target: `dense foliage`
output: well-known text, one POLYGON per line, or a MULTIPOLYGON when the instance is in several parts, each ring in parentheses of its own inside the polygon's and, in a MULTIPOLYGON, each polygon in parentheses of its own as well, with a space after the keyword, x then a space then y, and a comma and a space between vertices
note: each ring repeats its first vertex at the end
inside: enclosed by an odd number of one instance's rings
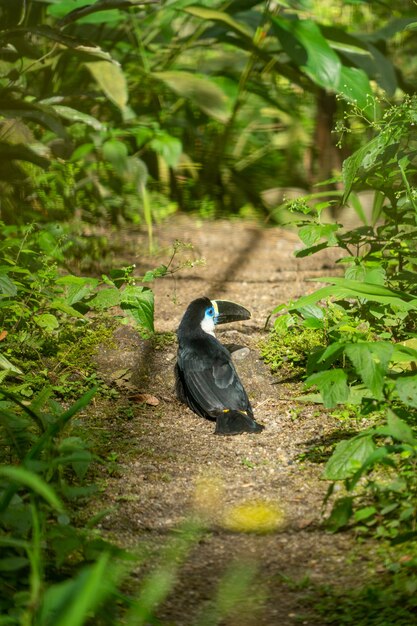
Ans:
POLYGON ((312 183, 329 178, 341 164, 342 152, 336 148, 331 132, 347 101, 356 103, 368 119, 377 114, 371 81, 390 98, 398 87, 409 93, 413 88, 409 78, 413 39, 406 3, 399 3, 394 15, 382 5, 368 10, 367 2, 326 10, 307 0, 287 4, 242 0, 194 3, 189 0, 171 0, 164 2, 126 0, 88 2, 31 0, 2 5, 0 39, 0 139, 2 220, 13 223, 18 209, 21 219, 51 220, 72 217, 94 220, 146 222, 151 232, 151 220, 176 209, 199 209, 205 216, 221 212, 257 210, 279 219, 276 196, 271 190, 291 186, 309 188, 312 183))
POLYGON ((338 444, 324 471, 324 479, 344 482, 346 494, 336 499, 328 524, 334 531, 353 521, 361 532, 371 531, 399 542, 415 537, 417 514, 415 466, 417 458, 416 418, 417 352, 415 317, 417 303, 415 263, 417 222, 415 178, 417 154, 413 126, 417 111, 417 100, 413 97, 389 109, 375 126, 375 136, 344 162, 343 171, 345 197, 356 186, 364 183, 375 189, 374 211, 370 223, 346 232, 338 224, 322 222, 320 214, 324 204, 311 208, 302 202, 294 205, 293 210, 305 215, 299 222, 299 234, 305 246, 297 255, 306 256, 333 245, 345 253, 339 261, 344 275, 318 279, 329 284, 294 302, 277 308, 276 313, 282 313, 274 323, 277 336, 295 332, 316 336, 316 343, 306 358, 306 389, 317 388, 320 396, 308 395, 311 400, 321 400, 326 408, 351 403, 362 416, 374 417, 374 424, 356 436, 338 444))

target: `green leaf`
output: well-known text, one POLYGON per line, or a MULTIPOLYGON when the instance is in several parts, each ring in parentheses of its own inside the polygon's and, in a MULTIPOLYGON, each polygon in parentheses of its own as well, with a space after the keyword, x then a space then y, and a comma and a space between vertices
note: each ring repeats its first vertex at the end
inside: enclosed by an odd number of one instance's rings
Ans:
POLYGON ((126 78, 120 65, 115 61, 97 60, 99 61, 86 62, 85 65, 99 86, 105 94, 122 112, 126 111, 128 99, 128 92, 126 78))
POLYGON ((334 361, 340 356, 343 351, 345 344, 341 342, 333 342, 324 348, 318 349, 309 354, 307 362, 307 374, 310 374, 318 370, 328 370, 334 361))
POLYGON ((87 622, 99 605, 110 593, 114 592, 114 584, 119 575, 120 571, 115 565, 110 563, 110 553, 103 553, 93 566, 83 569, 76 577, 54 585, 48 588, 44 596, 38 623, 46 624, 50 626, 81 626, 87 622))
POLYGON ((57 419, 52 423, 48 427, 44 434, 36 440, 36 442, 30 450, 26 458, 26 459, 30 461, 37 458, 41 453, 44 447, 48 445, 52 437, 55 437, 65 426, 73 416, 85 408, 91 401, 97 390, 95 386, 85 393, 65 411, 59 415, 57 419))
POLYGON ((317 290, 311 294, 303 296, 291 304, 290 309, 292 311, 298 311, 299 308, 304 308, 320 301, 325 300, 334 296, 335 298, 340 297, 342 291, 336 290, 334 286, 327 286, 329 287, 324 287, 317 290))
POLYGON ((416 408, 417 406, 417 374, 412 376, 402 376, 397 379, 395 384, 395 388, 401 401, 408 406, 416 408))
POLYGON ((364 278, 365 282, 372 284, 384 285, 386 280, 386 273, 385 269, 381 266, 373 268, 366 268, 364 278))
POLYGON ((190 6, 184 9, 185 12, 204 20, 208 20, 225 24, 230 29, 236 33, 245 37, 246 38, 252 38, 252 33, 247 27, 247 26, 239 22, 227 13, 220 11, 198 6, 190 6))
POLYGON ((341 369, 333 369, 328 371, 318 372, 313 374, 308 377, 305 382, 305 387, 308 388, 314 385, 318 387, 323 399, 323 403, 326 408, 331 408, 335 406, 339 403, 343 403, 347 401, 349 396, 349 389, 347 383, 347 374, 341 369))
POLYGON ((326 526, 330 532, 336 532, 345 526, 346 526, 353 513, 353 497, 349 496, 345 496, 336 500, 333 506, 331 513, 329 517, 326 521, 326 526))
POLYGON ((384 398, 383 389, 385 377, 395 347, 389 342, 363 342, 355 343, 345 346, 345 352, 353 364, 357 373, 362 379, 367 388, 372 392, 375 398, 380 399, 384 398))
POLYGON ((17 557, 7 557, 0 560, 0 572, 9 572, 16 571, 25 567, 29 564, 29 560, 25 557, 15 556, 17 557))
POLYGON ((338 298, 355 297, 377 302, 387 305, 394 305, 399 310, 406 311, 417 310, 417 300, 410 294, 400 291, 390 289, 382 285, 360 281, 351 280, 339 277, 320 277, 313 280, 317 282, 326 282, 331 283, 334 287, 326 287, 300 299, 293 303, 294 308, 317 302, 322 299, 331 296, 338 298))
POLYGON ((141 326, 150 332, 154 332, 154 294, 149 288, 128 285, 121 293, 121 300, 120 305, 123 310, 128 311, 135 321, 141 326))
POLYGON ((321 33, 316 23, 310 20, 292 20, 275 17, 271 20, 275 32, 284 50, 301 70, 316 84, 326 89, 335 91, 340 83, 341 69, 342 65, 338 56, 332 49, 321 33))
POLYGON ((344 53, 355 53, 355 55, 367 58, 371 58, 371 54, 368 48, 368 44, 361 39, 335 26, 326 26, 321 24, 320 27, 322 33, 329 45, 334 49, 344 53))
POLYGON ((104 310, 120 304, 121 299, 121 295, 120 291, 116 288, 108 287, 110 288, 105 288, 99 291, 88 303, 89 306, 94 309, 104 310))
POLYGON ((56 565, 60 567, 64 564, 71 552, 82 549, 83 545, 83 540, 79 531, 70 525, 66 525, 56 524, 48 531, 48 544, 50 544, 55 554, 56 565))
POLYGON ((374 442, 370 433, 363 433, 351 439, 341 441, 337 445, 332 455, 326 464, 322 477, 327 480, 343 480, 350 477, 361 468, 363 464, 371 454, 375 451, 376 447, 374 442))
POLYGON ((167 71, 163 72, 153 72, 152 77, 164 83, 173 91, 183 98, 189 99, 209 116, 214 118, 224 123, 227 122, 230 113, 228 100, 223 91, 206 77, 198 76, 189 72, 181 71, 167 71))
POLYGON ((115 139, 107 140, 103 145, 102 150, 104 158, 110 162, 116 171, 119 176, 123 176, 127 172, 128 168, 128 151, 125 143, 115 139))
POLYGON ((53 5, 48 8, 48 13, 56 17, 61 17, 60 25, 66 25, 77 20, 81 24, 103 24, 112 26, 118 24, 123 18, 119 10, 125 10, 139 5, 140 6, 149 2, 149 0, 64 0, 56 5, 53 5))
POLYGON ((177 165, 182 153, 182 144, 180 140, 162 131, 158 131, 157 135, 149 143, 150 148, 162 157, 168 166, 174 169, 177 165))
POLYGON ((63 300, 53 300, 49 305, 49 309, 60 311, 72 317, 80 318, 84 318, 83 314, 72 307, 67 303, 63 300))
POLYGON ((0 293, 6 295, 4 296, 9 296, 13 297, 17 295, 17 288, 14 282, 8 277, 7 273, 0 273, 0 293))
POLYGON ((346 202, 359 171, 363 169, 365 173, 370 172, 388 148, 392 150, 392 147, 399 139, 403 131, 402 126, 399 124, 387 128, 372 139, 364 146, 360 148, 343 162, 342 171, 342 178, 345 190, 343 195, 342 204, 346 202))
POLYGON ((398 417, 393 411, 389 410, 387 418, 387 427, 391 436, 396 439, 402 442, 408 443, 411 445, 416 445, 417 441, 410 426, 403 420, 398 417))
POLYGON ((59 322, 55 315, 48 313, 43 313, 45 314, 35 315, 33 318, 34 323, 38 325, 39 327, 44 329, 50 333, 59 328, 59 322))
POLYGON ((392 357, 392 362, 400 366, 403 370, 408 369, 417 369, 417 338, 411 338, 400 343, 394 344, 394 351, 392 357))
POLYGON ((297 250, 294 252, 294 256, 298 258, 304 258, 308 256, 310 256, 328 247, 328 241, 326 241, 319 244, 306 248, 300 249, 302 250, 297 250))
POLYGON ((369 519, 369 518, 374 516, 377 511, 376 507, 372 506, 367 506, 369 507, 364 507, 354 512, 354 518, 355 522, 360 522, 369 519))
POLYGON ((313 280, 320 282, 328 282, 346 289, 359 295, 368 296, 382 296, 402 298, 409 300, 414 297, 412 295, 401 291, 396 291, 379 284, 360 281, 355 281, 337 277, 320 277, 313 280))
POLYGON ((374 96, 369 79, 365 72, 361 69, 352 67, 342 66, 341 68, 339 81, 337 88, 338 93, 343 94, 348 101, 356 103, 362 111, 370 116, 373 114, 374 100, 374 96))
POLYGON ((87 125, 91 127, 95 130, 100 131, 105 130, 105 126, 101 122, 91 115, 82 112, 67 106, 60 105, 56 104, 52 104, 51 107, 59 116, 69 121, 74 122, 80 122, 87 125))
POLYGON ((11 372, 19 374, 23 374, 22 370, 21 370, 16 366, 11 363, 5 356, 0 354, 0 368, 7 370, 11 372))
POLYGON ((371 80, 375 80, 382 89, 387 92, 388 97, 392 97, 398 87, 398 84, 395 67, 388 55, 384 55, 379 49, 368 41, 366 44, 369 52, 369 56, 359 55, 354 52, 347 51, 345 54, 355 65, 363 70, 371 80))
POLYGON ((295 324, 294 316, 290 314, 284 314, 277 317, 274 321, 274 330, 279 333, 283 333, 287 332, 289 328, 295 324))
POLYGON ((60 512, 64 511, 64 507, 56 495, 54 491, 44 480, 34 473, 27 470, 22 467, 0 466, 0 476, 11 482, 25 487, 35 492, 48 502, 53 509, 60 512))
POLYGON ((66 303, 71 306, 82 300, 91 294, 97 286, 99 281, 97 279, 68 275, 55 280, 57 284, 66 286, 66 303))
POLYGON ((329 246, 336 245, 337 240, 334 234, 338 231, 339 227, 337 224, 323 224, 311 223, 298 229, 298 235, 306 247, 310 247, 319 242, 322 238, 326 238, 329 246))

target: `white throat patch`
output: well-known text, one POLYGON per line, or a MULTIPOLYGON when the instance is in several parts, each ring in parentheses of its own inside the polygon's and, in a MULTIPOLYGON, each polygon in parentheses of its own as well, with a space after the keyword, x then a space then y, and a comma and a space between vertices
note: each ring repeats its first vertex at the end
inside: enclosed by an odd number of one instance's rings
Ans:
POLYGON ((215 333, 214 331, 215 327, 214 320, 213 318, 206 315, 203 319, 200 325, 203 331, 215 337, 215 333))

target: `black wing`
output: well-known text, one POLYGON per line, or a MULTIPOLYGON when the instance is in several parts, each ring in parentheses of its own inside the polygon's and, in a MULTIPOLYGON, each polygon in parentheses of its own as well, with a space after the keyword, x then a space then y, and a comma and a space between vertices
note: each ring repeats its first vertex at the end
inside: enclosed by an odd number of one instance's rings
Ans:
POLYGON ((216 417, 222 411, 226 409, 243 411, 248 412, 252 417, 252 411, 248 397, 235 369, 228 352, 217 340, 209 340, 202 345, 183 348, 179 350, 177 366, 177 389, 179 397, 184 401, 197 413, 205 417, 216 417))

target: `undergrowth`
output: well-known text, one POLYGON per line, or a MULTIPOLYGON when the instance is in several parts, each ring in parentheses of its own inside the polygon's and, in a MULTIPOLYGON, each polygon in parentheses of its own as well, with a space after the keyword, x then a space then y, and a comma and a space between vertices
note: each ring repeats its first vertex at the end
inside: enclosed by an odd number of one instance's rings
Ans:
POLYGON ((417 560, 410 555, 405 555, 403 563, 399 571, 385 571, 378 579, 371 583, 365 583, 360 587, 347 591, 328 586, 324 586, 314 590, 314 608, 318 612, 323 623, 338 626, 409 626, 414 623, 417 606, 416 594, 417 586, 417 560))
POLYGON ((417 153, 410 137, 410 124, 416 115, 417 98, 410 98, 400 105, 392 106, 381 119, 373 123, 375 137, 345 161, 343 166, 344 202, 356 186, 367 185, 375 188, 375 200, 371 222, 345 232, 339 224, 323 222, 321 216, 327 202, 314 202, 314 197, 294 203, 290 208, 295 212, 300 237, 305 247, 295 253, 299 257, 307 257, 328 247, 336 247, 344 254, 338 263, 344 274, 315 279, 327 285, 297 300, 276 307, 274 329, 262 352, 265 359, 275 370, 288 359, 296 366, 304 365, 304 401, 321 402, 327 410, 348 405, 357 407, 357 413, 366 420, 366 426, 355 435, 338 443, 326 464, 323 478, 331 482, 327 497, 333 504, 327 526, 333 531, 352 526, 362 533, 389 539, 397 543, 417 537, 417 422, 416 415, 417 375, 417 336, 415 320, 417 301, 415 264, 417 220, 415 178, 417 153))
POLYGON ((260 344, 260 353, 263 360, 270 368, 273 373, 277 373, 284 367, 301 374, 304 370, 309 354, 318 348, 323 347, 325 340, 325 334, 306 328, 301 328, 298 326, 292 326, 284 333, 275 328, 271 331, 267 339, 260 344))
POLYGON ((322 478, 330 483, 324 502, 325 526, 331 533, 349 529, 362 541, 372 539, 391 549, 391 560, 382 579, 352 590, 335 591, 333 587, 322 588, 320 601, 313 601, 325 624, 375 626, 415 623, 417 571, 414 543, 417 537, 417 337, 416 317, 417 303, 417 275, 415 270, 417 219, 415 176, 417 164, 413 123, 417 110, 417 98, 411 98, 390 108, 381 119, 373 122, 374 138, 343 162, 344 203, 355 189, 365 186, 375 190, 373 212, 368 222, 356 199, 354 204, 365 223, 347 232, 337 223, 324 223, 321 212, 329 205, 319 194, 291 204, 304 248, 296 252, 297 257, 307 257, 325 248, 337 247, 342 256, 338 264, 344 273, 315 279, 326 284, 309 295, 276 307, 274 328, 261 353, 273 371, 279 371, 288 360, 305 381, 302 401, 321 403, 328 411, 355 409, 356 427, 350 434, 335 426, 343 437, 311 452, 310 457, 324 465, 322 478))

